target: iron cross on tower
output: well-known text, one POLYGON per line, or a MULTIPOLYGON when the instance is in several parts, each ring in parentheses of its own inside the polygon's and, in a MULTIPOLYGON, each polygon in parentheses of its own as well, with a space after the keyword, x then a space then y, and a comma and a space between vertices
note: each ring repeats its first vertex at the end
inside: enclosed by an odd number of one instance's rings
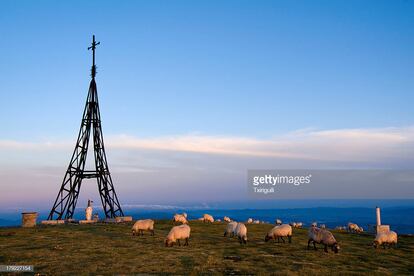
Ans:
POLYGON ((73 218, 83 178, 96 178, 103 209, 107 218, 112 218, 124 215, 117 197, 109 170, 104 146, 97 90, 95 79, 96 74, 95 55, 96 46, 101 43, 95 41, 95 36, 93 36, 92 46, 87 49, 92 49, 93 59, 91 74, 92 79, 90 83, 88 94, 79 133, 75 148, 70 162, 64 177, 62 184, 48 218, 49 220, 58 219, 69 219, 73 218), (85 164, 88 150, 91 127, 93 134, 93 146, 95 161, 95 170, 85 170, 85 164))
POLYGON ((92 44, 89 48, 88 46, 88 50, 92 49, 93 57, 93 61, 92 65, 91 74, 92 78, 94 78, 96 74, 95 56, 95 52, 96 46, 100 44, 100 42, 96 42, 95 39, 95 35, 93 35, 93 39, 92 44))

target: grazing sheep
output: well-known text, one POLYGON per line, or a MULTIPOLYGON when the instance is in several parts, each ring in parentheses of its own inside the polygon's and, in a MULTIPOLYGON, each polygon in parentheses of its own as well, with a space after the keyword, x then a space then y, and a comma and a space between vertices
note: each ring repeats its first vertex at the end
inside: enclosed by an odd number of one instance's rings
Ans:
POLYGON ((347 230, 347 227, 345 226, 338 226, 334 229, 336 230, 343 231, 347 230))
POLYGON ((88 199, 88 204, 86 209, 85 210, 85 214, 86 220, 90 221, 91 219, 92 221, 93 210, 92 205, 93 201, 89 200, 88 199))
POLYGON ((325 246, 324 249, 325 252, 328 252, 328 246, 331 247, 334 252, 337 253, 339 252, 340 248, 336 240, 331 232, 325 229, 323 229, 315 227, 311 227, 309 230, 308 235, 309 240, 308 241, 308 250, 310 247, 310 242, 313 242, 314 249, 317 250, 315 243, 322 244, 325 246))
POLYGON ((288 240, 290 244, 291 242, 292 232, 292 228, 290 225, 286 224, 281 224, 283 225, 278 225, 274 227, 269 231, 265 237, 265 242, 270 241, 268 240, 274 239, 276 242, 276 237, 277 239, 278 244, 279 242, 279 237, 285 244, 285 239, 284 241, 283 237, 288 237, 288 240))
POLYGON ((247 221, 248 225, 249 224, 253 223, 253 219, 251 218, 250 217, 247 221))
POLYGON ((247 230, 246 226, 242 223, 238 223, 235 231, 235 235, 238 237, 240 244, 244 243, 245 245, 247 242, 247 230))
POLYGON ((216 219, 216 222, 221 222, 221 219, 216 219))
POLYGON ((292 222, 288 224, 294 228, 302 228, 303 224, 302 222, 292 222))
POLYGON ((146 220, 137 220, 133 226, 132 229, 132 234, 135 235, 143 235, 143 231, 147 231, 151 232, 152 237, 154 234, 154 220, 148 219, 144 219, 146 220))
POLYGON ((213 223, 214 221, 214 220, 213 216, 212 216, 208 214, 204 214, 203 216, 204 222, 208 222, 213 223))
POLYGON ((223 219, 223 221, 227 222, 231 222, 232 220, 227 216, 226 215, 223 219))
POLYGON ((183 214, 175 214, 173 218, 173 222, 181 222, 183 224, 188 224, 188 222, 186 218, 183 214))
POLYGON ((375 248, 376 248, 381 245, 383 245, 384 250, 385 249, 385 245, 388 245, 388 248, 390 248, 392 244, 395 247, 398 241, 398 236, 396 232, 392 231, 387 231, 389 232, 383 232, 377 233, 373 244, 375 248))
POLYGON ((228 223, 226 227, 226 229, 224 233, 224 236, 225 238, 228 234, 230 237, 234 237, 237 226, 238 223, 235 221, 231 221, 233 222, 228 223))
POLYGON ((325 224, 321 224, 320 227, 322 229, 326 229, 326 225, 325 224))
POLYGON ((282 225, 282 220, 278 219, 275 220, 275 225, 282 225))
POLYGON ((361 233, 363 232, 363 228, 358 226, 357 224, 349 222, 348 225, 348 232, 353 233, 361 233))
POLYGON ((167 247, 171 246, 171 248, 176 241, 180 247, 181 246, 180 241, 180 239, 185 239, 185 243, 184 246, 188 245, 188 241, 190 236, 191 228, 187 224, 183 224, 181 225, 172 227, 172 228, 167 236, 165 240, 165 246, 167 247))
POLYGON ((254 219, 253 224, 260 224, 260 221, 259 220, 255 220, 254 219))

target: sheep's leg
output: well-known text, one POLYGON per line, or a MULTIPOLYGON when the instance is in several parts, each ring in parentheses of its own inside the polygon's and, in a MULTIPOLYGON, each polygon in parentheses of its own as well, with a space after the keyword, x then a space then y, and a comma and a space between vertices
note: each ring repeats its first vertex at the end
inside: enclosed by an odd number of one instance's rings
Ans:
POLYGON ((292 236, 288 236, 288 240, 290 244, 292 240, 292 236))
POLYGON ((242 240, 240 236, 238 238, 240 244, 242 244, 242 240))
POLYGON ((307 250, 308 249, 310 249, 310 243, 312 240, 313 239, 309 239, 308 242, 307 250))
POLYGON ((313 242, 314 250, 318 250, 316 246, 316 244, 314 240, 313 242))
POLYGON ((324 250, 327 254, 328 252, 328 247, 326 243, 325 245, 324 250))
POLYGON ((179 246, 181 246, 180 241, 178 238, 177 242, 179 246))
POLYGON ((153 237, 155 233, 154 230, 151 230, 151 234, 153 237))
POLYGON ((188 246, 189 245, 188 240, 190 239, 186 238, 185 240, 185 244, 183 245, 188 246))
POLYGON ((227 235, 227 231, 225 231, 223 236, 226 237, 227 235))
POLYGON ((284 241, 283 237, 280 237, 283 242, 284 243, 285 243, 285 239, 284 241))

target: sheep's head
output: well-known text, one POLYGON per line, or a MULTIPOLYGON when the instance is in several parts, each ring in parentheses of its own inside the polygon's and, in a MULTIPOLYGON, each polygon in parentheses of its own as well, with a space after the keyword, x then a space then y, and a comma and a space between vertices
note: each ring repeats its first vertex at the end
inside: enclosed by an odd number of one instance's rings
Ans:
POLYGON ((271 238, 267 233, 265 237, 265 242, 268 242, 271 238))
POLYGON ((169 238, 165 239, 165 246, 168 247, 172 247, 173 246, 173 242, 169 239, 167 239, 169 238))
POLYGON ((244 243, 247 243, 247 236, 243 236, 243 238, 242 239, 244 243))
POLYGON ((374 240, 373 245, 374 248, 377 248, 379 246, 379 242, 376 240, 374 240))
POLYGON ((336 243, 335 243, 332 248, 335 253, 338 253, 340 249, 340 246, 336 243))

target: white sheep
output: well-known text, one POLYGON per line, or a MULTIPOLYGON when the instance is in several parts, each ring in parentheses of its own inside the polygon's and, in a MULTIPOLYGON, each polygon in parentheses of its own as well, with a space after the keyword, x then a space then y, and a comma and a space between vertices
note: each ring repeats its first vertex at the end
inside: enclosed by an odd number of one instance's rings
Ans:
POLYGON ((326 225, 325 224, 321 224, 320 227, 322 229, 326 229, 326 225))
POLYGON ((335 226, 335 230, 344 231, 348 228, 345 226, 337 226, 336 228, 335 226))
POLYGON ((254 219, 253 224, 260 224, 260 220, 255 220, 254 219))
POLYGON ((208 214, 204 214, 203 216, 204 222, 208 222, 213 223, 214 221, 214 220, 213 216, 212 216, 208 214))
POLYGON ((216 219, 216 222, 221 222, 221 219, 216 219))
POLYGON ((302 222, 292 222, 288 224, 294 228, 302 228, 303 224, 302 222))
POLYGON ((191 228, 187 224, 183 224, 181 225, 172 227, 172 228, 167 236, 165 240, 165 245, 166 247, 173 246, 173 244, 177 242, 179 246, 181 246, 180 241, 180 239, 185 239, 185 243, 184 246, 188 245, 188 241, 190 236, 191 228))
POLYGON ((86 209, 85 210, 85 216, 87 221, 88 221, 92 220, 93 210, 92 205, 93 201, 89 200, 88 201, 88 205, 86 209))
POLYGON ((390 248, 392 244, 395 247, 398 241, 398 236, 396 232, 392 231, 388 231, 386 232, 378 232, 376 236, 373 244, 375 248, 376 248, 382 244, 384 249, 387 244, 389 249, 390 248))
POLYGON ((132 228, 132 234, 135 235, 143 235, 143 231, 147 231, 151 232, 152 237, 154 234, 154 220, 149 219, 145 219, 143 220, 137 220, 134 224, 132 228))
POLYGON ((175 214, 173 218, 173 222, 181 222, 183 224, 187 224, 188 222, 186 218, 183 214, 175 214))
POLYGON ((223 219, 223 221, 227 222, 231 222, 232 220, 227 216, 226 215, 223 219))
POLYGON ((317 222, 313 222, 311 225, 311 227, 317 227, 317 222))
POLYGON ((253 223, 253 219, 252 218, 248 218, 247 223, 249 224, 253 223))
POLYGON ((363 228, 358 226, 357 224, 349 222, 348 225, 348 232, 353 233, 359 233, 363 232, 363 228))
POLYGON ((265 242, 270 241, 268 240, 274 239, 276 242, 276 238, 277 238, 277 242, 281 242, 279 240, 279 237, 285 244, 285 239, 284 241, 283 237, 287 237, 290 244, 291 242, 292 232, 292 228, 290 225, 286 224, 281 224, 283 225, 278 225, 274 227, 266 234, 265 238, 265 242))
POLYGON ((311 227, 308 232, 308 236, 309 240, 308 241, 308 250, 310 247, 310 242, 313 242, 314 249, 317 250, 315 243, 322 244, 326 247, 324 247, 325 252, 328 252, 328 246, 331 247, 334 252, 337 253, 339 252, 340 248, 336 240, 331 232, 325 229, 323 229, 315 227, 311 227))
POLYGON ((245 245, 247 242, 247 230, 246 226, 242 223, 238 223, 236 228, 235 233, 239 240, 240 244, 244 243, 245 245))
POLYGON ((275 225, 282 225, 282 220, 278 219, 275 220, 275 225))
POLYGON ((233 222, 228 223, 226 227, 226 229, 224 233, 224 237, 226 237, 228 234, 230 237, 234 237, 235 233, 238 223, 235 221, 231 221, 233 222))

